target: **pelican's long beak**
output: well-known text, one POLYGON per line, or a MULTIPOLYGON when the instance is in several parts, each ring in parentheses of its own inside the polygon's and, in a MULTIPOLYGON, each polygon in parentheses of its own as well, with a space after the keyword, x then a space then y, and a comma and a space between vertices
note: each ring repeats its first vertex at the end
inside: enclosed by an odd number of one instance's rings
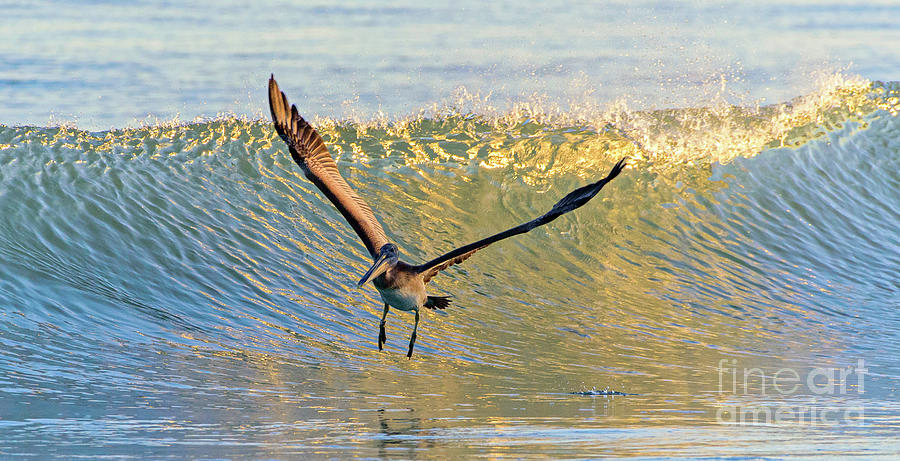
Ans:
POLYGON ((371 267, 364 276, 359 282, 357 287, 361 287, 373 279, 385 272, 389 267, 388 258, 386 254, 381 254, 376 260, 371 267))

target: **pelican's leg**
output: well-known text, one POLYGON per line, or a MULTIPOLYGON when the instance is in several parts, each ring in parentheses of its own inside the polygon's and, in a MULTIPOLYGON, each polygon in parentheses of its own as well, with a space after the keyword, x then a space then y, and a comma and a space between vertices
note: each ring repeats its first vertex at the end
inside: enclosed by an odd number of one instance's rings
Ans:
POLYGON ((380 324, 380 330, 378 340, 378 344, 379 350, 383 350, 383 345, 386 341, 385 325, 386 321, 386 317, 388 313, 389 309, 389 305, 385 304, 382 318, 380 324))
POLYGON ((413 348, 416 340, 416 333, 419 321, 419 311, 417 308, 415 311, 415 323, 413 331, 410 339, 408 353, 406 357, 411 358, 413 352, 413 348))

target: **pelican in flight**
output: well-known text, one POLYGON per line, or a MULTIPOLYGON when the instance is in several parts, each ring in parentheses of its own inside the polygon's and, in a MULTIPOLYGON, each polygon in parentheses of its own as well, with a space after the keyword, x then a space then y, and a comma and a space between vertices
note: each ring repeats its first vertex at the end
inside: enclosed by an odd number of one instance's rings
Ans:
POLYGON ((389 241, 383 228, 366 202, 360 198, 341 175, 323 140, 313 127, 299 115, 296 106, 290 106, 287 98, 279 88, 273 76, 269 79, 269 103, 275 129, 287 145, 293 159, 301 168, 307 178, 321 190, 354 229, 373 258, 373 264, 358 283, 358 288, 371 281, 380 294, 384 304, 378 340, 379 351, 386 341, 385 324, 390 307, 415 314, 415 322, 409 342, 407 357, 412 358, 421 308, 444 309, 450 304, 449 297, 427 295, 425 285, 439 272, 464 261, 477 251, 493 243, 520 234, 525 233, 585 204, 622 171, 625 165, 625 159, 620 160, 605 178, 577 189, 562 198, 550 211, 535 219, 478 241, 458 248, 423 264, 413 265, 401 261, 398 247, 389 241))

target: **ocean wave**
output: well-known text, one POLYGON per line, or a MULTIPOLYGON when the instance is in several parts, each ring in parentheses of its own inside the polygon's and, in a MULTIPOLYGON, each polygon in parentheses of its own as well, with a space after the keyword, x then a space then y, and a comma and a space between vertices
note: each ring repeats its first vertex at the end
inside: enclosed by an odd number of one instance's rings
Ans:
MULTIPOLYGON (((628 156, 632 166, 589 207, 449 271, 434 286, 439 291, 457 294, 459 310, 428 319, 422 333, 424 354, 449 353, 458 360, 509 366, 540 344, 549 368, 554 356, 567 353, 548 344, 570 336, 585 354, 592 348, 640 348, 656 328, 668 329, 664 342, 697 348, 733 343, 769 354, 773 346, 804 349, 802 337, 857 314, 847 290, 872 289, 888 297, 897 260, 885 251, 895 239, 885 226, 875 226, 882 244, 872 244, 868 236, 875 215, 889 215, 898 179, 886 172, 896 159, 898 84, 835 79, 820 91, 783 104, 753 108, 718 106, 638 112, 608 112, 602 117, 549 112, 532 105, 501 113, 463 111, 461 107, 394 121, 316 121, 344 175, 372 205, 407 258, 417 262, 545 212, 564 193, 605 172, 613 161, 628 156), (854 276, 860 257, 833 241, 851 242, 872 260, 873 277, 854 276), (784 319, 804 319, 801 334, 772 343, 766 338, 784 334, 784 319), (517 332, 563 323, 568 326, 526 341, 517 332), (469 309, 479 314, 477 323, 460 314, 469 309), (828 194, 837 182, 847 197, 828 194), (846 143, 869 148, 847 151, 846 143), (880 161, 883 171, 866 167, 880 161)), ((0 127, 0 245, 4 312, 21 312, 22 318, 85 329, 102 338, 119 335, 123 321, 137 331, 124 337, 223 350, 290 351, 313 361, 350 354, 357 361, 370 362, 373 318, 381 311, 375 295, 352 286, 369 259, 350 229, 302 175, 268 122, 228 118, 89 133, 70 127, 0 127)))

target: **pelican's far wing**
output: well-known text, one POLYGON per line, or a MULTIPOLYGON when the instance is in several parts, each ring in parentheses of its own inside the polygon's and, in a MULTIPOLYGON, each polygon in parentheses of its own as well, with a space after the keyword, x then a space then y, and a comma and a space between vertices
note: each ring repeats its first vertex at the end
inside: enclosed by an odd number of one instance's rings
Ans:
POLYGON ((624 158, 614 166, 606 177, 597 182, 581 187, 570 193, 553 206, 549 212, 533 220, 473 243, 461 247, 417 267, 417 271, 422 274, 425 284, 439 272, 455 264, 459 264, 467 259, 475 252, 495 242, 520 234, 525 233, 535 228, 548 223, 560 216, 581 207, 595 196, 603 187, 620 173, 626 164, 624 158))
POLYGON ((290 106, 287 97, 280 90, 273 76, 269 79, 269 101, 273 122, 277 132, 288 146, 293 159, 303 170, 307 178, 317 186, 345 218, 359 236, 372 256, 375 257, 381 247, 388 242, 385 232, 367 203, 359 197, 341 175, 323 140, 313 127, 300 116, 295 106, 290 106))

